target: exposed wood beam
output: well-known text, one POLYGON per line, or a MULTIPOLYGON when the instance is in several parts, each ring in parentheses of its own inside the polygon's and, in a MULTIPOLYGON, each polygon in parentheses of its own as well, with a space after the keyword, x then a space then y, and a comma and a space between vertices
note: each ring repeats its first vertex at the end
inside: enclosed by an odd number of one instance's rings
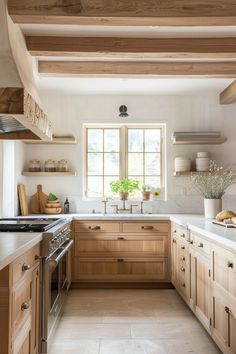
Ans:
POLYGON ((33 132, 29 130, 25 130, 25 131, 16 132, 8 133, 1 133, 0 136, 0 141, 3 140, 28 140, 30 139, 37 142, 38 141, 40 141, 38 137, 33 132))
POLYGON ((236 101, 236 80, 232 82, 225 90, 221 92, 220 97, 220 104, 224 105, 225 104, 230 104, 236 101))
POLYGON ((210 0, 206 1, 198 0, 165 0, 161 1, 151 0, 134 0, 130 1, 126 0, 117 1, 101 0, 92 1, 90 0, 41 0, 39 5, 39 0, 8 0, 9 12, 13 20, 18 23, 37 23, 60 24, 76 24, 95 25, 99 24, 106 25, 116 25, 179 26, 205 26, 228 25, 235 25, 236 17, 236 5, 235 0, 210 0))
POLYGON ((121 77, 140 76, 160 76, 201 77, 212 77, 216 78, 220 77, 225 78, 236 78, 236 62, 140 62, 128 61, 130 62, 109 61, 111 62, 93 61, 82 62, 80 61, 39 61, 38 68, 39 73, 45 76, 64 76, 68 77, 79 76, 104 76, 114 77, 117 76, 121 77))
POLYGON ((74 37, 30 36, 26 38, 27 48, 32 55, 39 56, 77 56, 84 57, 82 56, 107 57, 129 57, 133 58, 142 57, 165 58, 236 58, 236 38, 147 38, 118 38, 74 37))

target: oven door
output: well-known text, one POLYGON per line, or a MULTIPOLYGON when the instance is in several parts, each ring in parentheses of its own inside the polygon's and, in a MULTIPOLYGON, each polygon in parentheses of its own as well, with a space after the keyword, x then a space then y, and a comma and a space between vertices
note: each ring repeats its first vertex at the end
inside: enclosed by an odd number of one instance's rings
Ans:
POLYGON ((58 248, 54 254, 46 259, 43 265, 43 291, 42 298, 43 310, 42 333, 42 341, 47 342, 52 333, 55 326, 59 318, 62 307, 65 298, 66 290, 65 292, 67 281, 67 275, 68 271, 67 266, 67 261, 68 253, 73 244, 73 240, 66 240, 62 247, 58 248))

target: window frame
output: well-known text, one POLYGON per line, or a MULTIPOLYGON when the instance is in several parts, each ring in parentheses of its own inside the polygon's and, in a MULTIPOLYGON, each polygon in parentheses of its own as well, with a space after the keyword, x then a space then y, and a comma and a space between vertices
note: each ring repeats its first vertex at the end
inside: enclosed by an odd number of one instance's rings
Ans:
MULTIPOLYGON (((166 178, 166 124, 164 123, 148 124, 144 123, 136 124, 83 124, 83 147, 84 145, 83 154, 83 199, 89 201, 100 201, 104 199, 104 196, 100 197, 89 197, 87 194, 88 186, 87 180, 88 176, 87 172, 88 164, 88 129, 119 129, 120 133, 120 156, 119 160, 120 168, 120 178, 124 178, 128 176, 128 129, 160 129, 161 144, 160 145, 160 187, 161 193, 160 200, 166 200, 166 191, 167 187, 166 178)), ((131 199, 141 199, 137 197, 133 197, 129 198, 131 199)), ((104 157, 104 150, 103 153, 103 159, 104 157)), ((118 197, 113 199, 119 199, 118 197)))

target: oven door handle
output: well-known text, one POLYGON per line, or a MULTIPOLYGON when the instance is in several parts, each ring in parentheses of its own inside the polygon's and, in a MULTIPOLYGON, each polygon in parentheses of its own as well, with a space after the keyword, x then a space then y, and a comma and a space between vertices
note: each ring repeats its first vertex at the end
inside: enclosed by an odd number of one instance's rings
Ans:
POLYGON ((47 259, 47 263, 48 263, 50 268, 52 269, 56 267, 59 263, 60 261, 64 256, 70 249, 72 246, 74 241, 73 240, 69 240, 66 246, 60 248, 61 252, 55 256, 50 257, 47 259))

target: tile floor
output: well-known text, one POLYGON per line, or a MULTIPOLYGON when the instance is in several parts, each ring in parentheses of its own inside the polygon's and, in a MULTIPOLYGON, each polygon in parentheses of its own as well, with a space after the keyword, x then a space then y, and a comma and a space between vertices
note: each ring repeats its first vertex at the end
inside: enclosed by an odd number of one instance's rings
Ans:
POLYGON ((64 313, 58 326, 50 354, 188 354, 216 354, 220 352, 197 320, 182 300, 174 290, 70 290, 64 313))

